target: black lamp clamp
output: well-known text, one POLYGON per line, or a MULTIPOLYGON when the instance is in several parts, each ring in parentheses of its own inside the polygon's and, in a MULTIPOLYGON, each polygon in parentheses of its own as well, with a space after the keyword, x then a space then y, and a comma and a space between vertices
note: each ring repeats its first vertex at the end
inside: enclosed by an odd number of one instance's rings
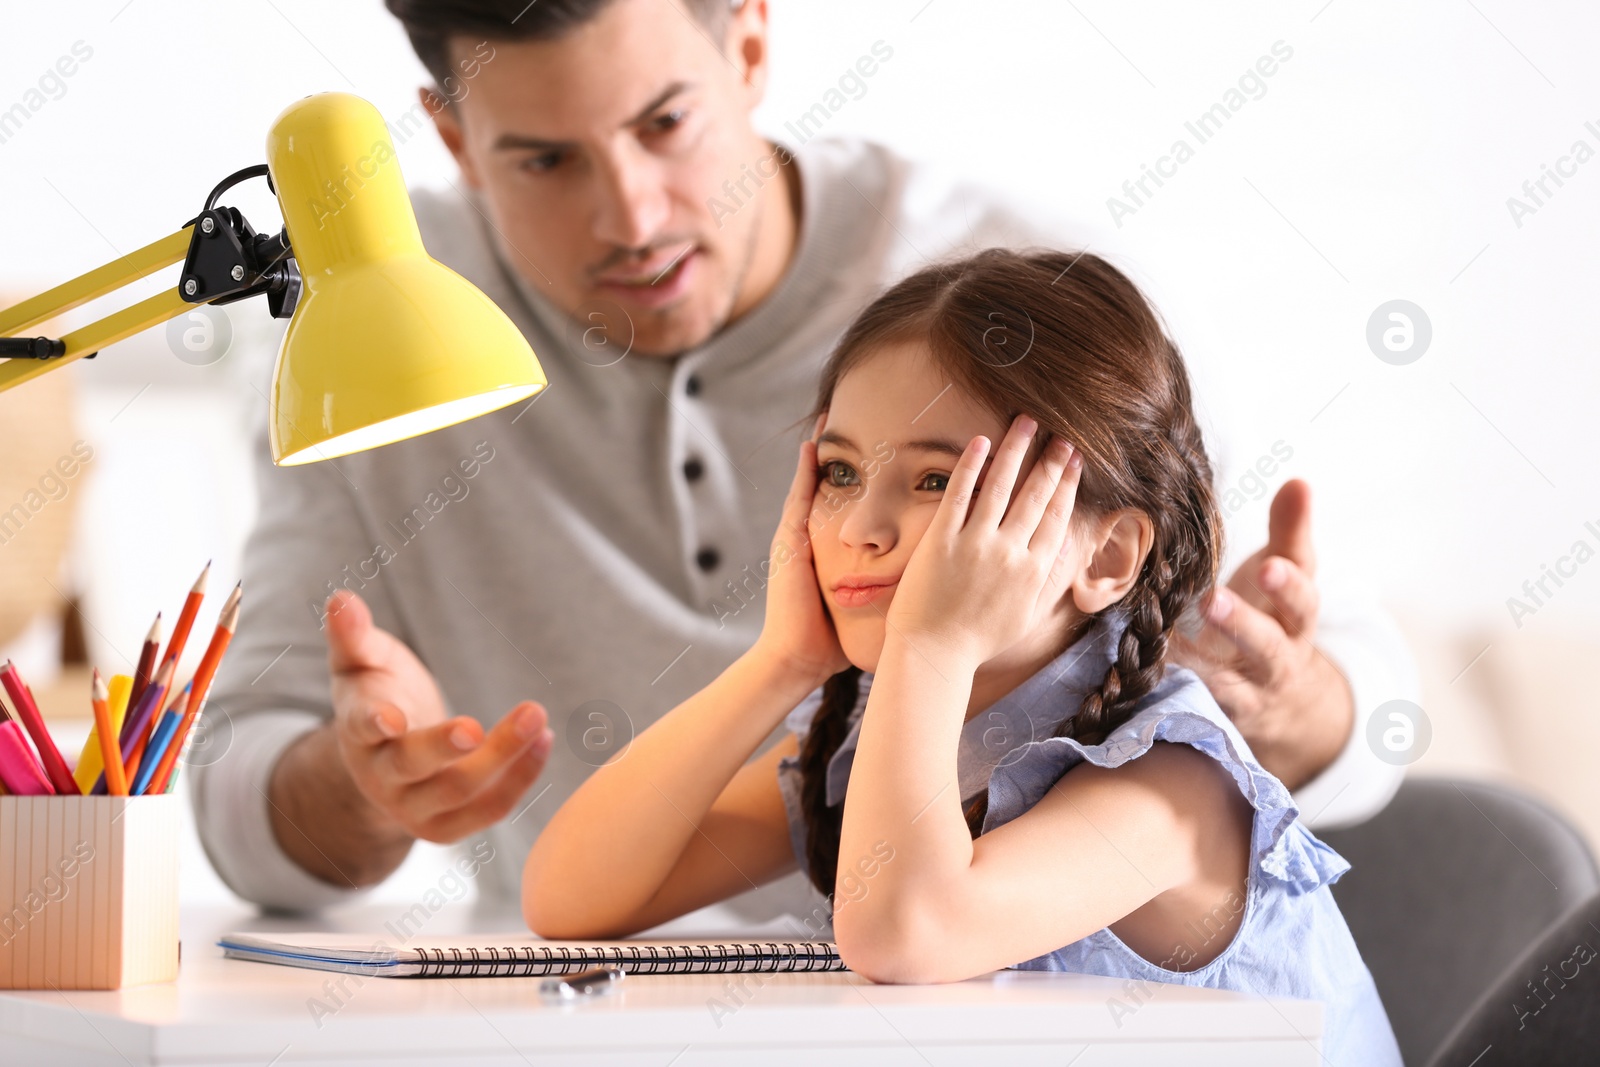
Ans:
POLYGON ((258 234, 236 208, 214 206, 221 193, 251 177, 264 176, 275 194, 268 167, 263 164, 241 170, 224 179, 208 196, 202 213, 186 225, 193 226, 191 241, 178 285, 184 300, 198 304, 225 304, 265 293, 273 318, 291 317, 301 292, 301 279, 285 230, 271 236, 258 234))

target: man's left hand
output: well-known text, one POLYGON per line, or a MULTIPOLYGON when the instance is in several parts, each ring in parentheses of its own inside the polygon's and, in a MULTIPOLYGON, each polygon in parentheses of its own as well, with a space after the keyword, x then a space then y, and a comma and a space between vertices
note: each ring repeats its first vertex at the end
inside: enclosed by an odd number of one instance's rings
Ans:
POLYGON ((1174 631, 1172 649, 1175 661, 1196 671, 1238 728, 1263 766, 1291 789, 1298 789, 1326 768, 1345 747, 1354 718, 1352 693, 1341 671, 1313 644, 1319 606, 1311 532, 1309 485, 1297 478, 1281 486, 1270 507, 1268 543, 1240 566, 1226 587, 1217 590, 1200 633, 1192 638, 1174 631))

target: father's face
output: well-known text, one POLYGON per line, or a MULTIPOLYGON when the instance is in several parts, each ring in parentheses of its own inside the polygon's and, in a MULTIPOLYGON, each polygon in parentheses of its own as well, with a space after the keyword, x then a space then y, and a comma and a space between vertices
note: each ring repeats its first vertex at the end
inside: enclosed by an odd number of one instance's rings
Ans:
MULTIPOLYGON (((724 41, 676 3, 662 0, 615 0, 590 21, 557 41, 491 42, 495 53, 436 120, 468 183, 482 192, 510 265, 583 328, 599 326, 638 355, 672 355, 702 343, 729 319, 752 257, 763 203, 751 197, 730 216, 707 203, 714 197, 730 205, 723 183, 755 171, 770 150, 753 132, 749 114, 761 98, 766 74, 764 3, 748 3, 730 18, 724 41)), ((473 53, 480 43, 457 37, 451 45, 457 61, 473 53)))

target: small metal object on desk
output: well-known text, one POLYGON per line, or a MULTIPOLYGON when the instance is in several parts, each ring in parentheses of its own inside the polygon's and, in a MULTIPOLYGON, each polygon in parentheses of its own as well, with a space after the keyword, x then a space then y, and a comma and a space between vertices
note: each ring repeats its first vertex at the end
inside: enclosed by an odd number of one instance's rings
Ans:
POLYGON ((565 1000, 574 998, 608 994, 626 976, 622 966, 608 965, 561 977, 545 979, 540 986, 540 994, 565 1000))

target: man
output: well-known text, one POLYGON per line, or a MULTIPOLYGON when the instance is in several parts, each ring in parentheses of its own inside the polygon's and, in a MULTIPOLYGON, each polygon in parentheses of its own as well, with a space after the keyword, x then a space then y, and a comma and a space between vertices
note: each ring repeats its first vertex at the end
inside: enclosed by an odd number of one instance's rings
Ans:
MULTIPOLYGON (((244 897, 271 906, 305 909, 337 901, 393 872, 417 837, 446 843, 484 836, 493 850, 479 878, 486 895, 516 900, 519 865, 537 831, 589 771, 747 648, 762 624, 762 570, 821 363, 851 318, 883 286, 929 259, 995 244, 1062 244, 982 192, 945 187, 877 145, 817 138, 792 153, 758 136, 749 120, 768 79, 766 3, 722 0, 389 0, 437 84, 422 97, 462 173, 455 193, 414 197, 429 252, 485 290, 524 330, 551 380, 537 401, 346 460, 260 472, 261 516, 247 554, 248 609, 217 692, 236 734, 227 757, 195 776, 201 836, 222 877, 244 897)), ((1299 792, 1305 814, 1325 822, 1359 820, 1386 802, 1398 774, 1368 753, 1356 721, 1384 700, 1413 694, 1404 650, 1375 611, 1319 621, 1305 486, 1291 482, 1274 502, 1268 545, 1247 562, 1186 651, 1267 765, 1299 792)), ((864 79, 895 58, 890 44, 866 46, 855 70, 864 79)))

